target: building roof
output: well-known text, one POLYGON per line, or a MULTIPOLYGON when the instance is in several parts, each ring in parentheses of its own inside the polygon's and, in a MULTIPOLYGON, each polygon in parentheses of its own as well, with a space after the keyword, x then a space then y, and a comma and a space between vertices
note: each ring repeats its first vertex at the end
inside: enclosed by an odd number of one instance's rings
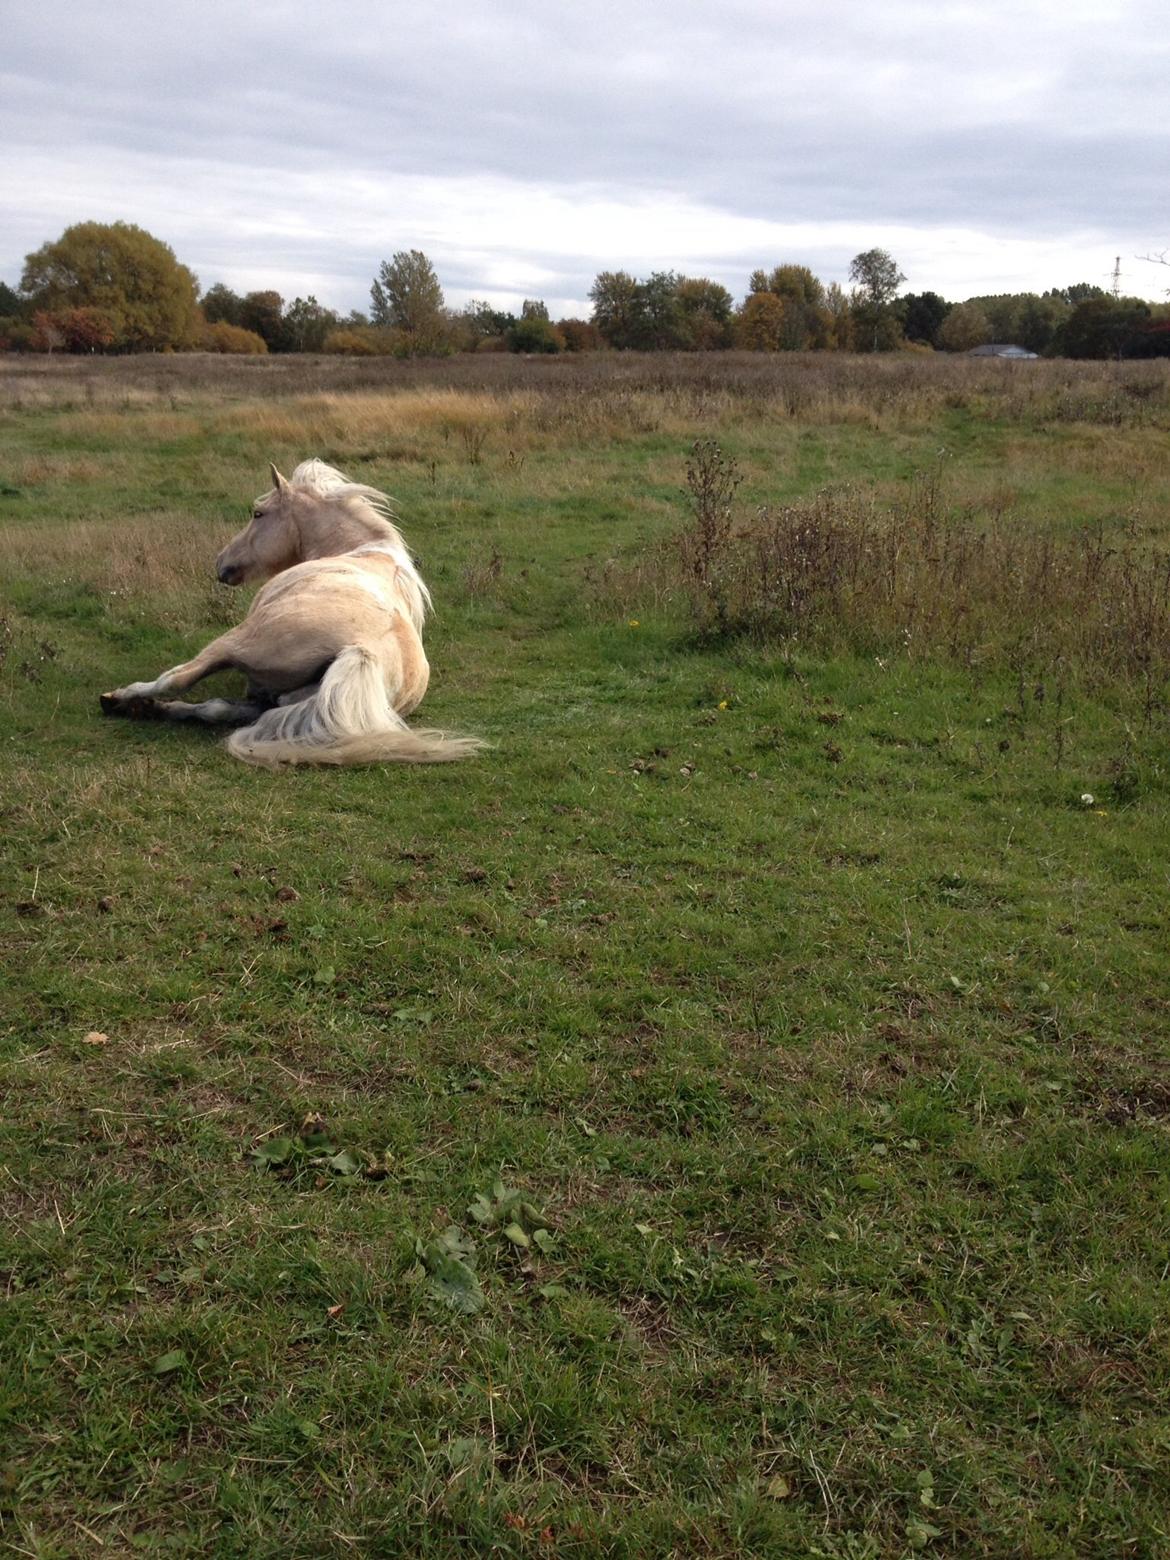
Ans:
POLYGON ((976 356, 1022 359, 1036 359, 1039 355, 1015 344, 991 343, 972 348, 967 355, 976 356))

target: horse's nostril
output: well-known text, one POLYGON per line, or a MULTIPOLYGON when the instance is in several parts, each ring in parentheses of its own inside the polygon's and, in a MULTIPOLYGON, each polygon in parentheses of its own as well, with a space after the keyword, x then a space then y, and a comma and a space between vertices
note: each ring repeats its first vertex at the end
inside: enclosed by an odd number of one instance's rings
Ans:
POLYGON ((222 583, 229 585, 235 583, 237 572, 233 565, 220 565, 217 570, 218 579, 222 583))

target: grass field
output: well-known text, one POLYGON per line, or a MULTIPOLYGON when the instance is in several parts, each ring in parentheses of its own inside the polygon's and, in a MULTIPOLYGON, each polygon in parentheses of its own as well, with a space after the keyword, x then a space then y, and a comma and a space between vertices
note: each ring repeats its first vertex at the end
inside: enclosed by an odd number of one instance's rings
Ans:
POLYGON ((0 1252, 0 1548, 17 1555, 413 1556, 1152 1557, 1170 1554, 1170 1025, 1167 614, 1156 581, 1170 541, 1170 386, 1164 366, 742 357, 428 364, 190 360, 0 362, 2 889, 0 1252), (312 454, 391 492, 436 601, 425 721, 487 737, 493 750, 460 767, 269 773, 234 763, 208 733, 100 719, 97 693, 176 663, 244 610, 210 568, 268 476, 312 454), (714 631, 671 539, 697 523, 686 463, 704 438, 736 464, 735 527, 804 508, 919 523, 910 594, 863 612, 864 593, 753 635, 714 631), (1053 556, 1128 560, 1126 614, 1091 572, 1066 618, 987 570, 974 608, 957 573, 939 573, 935 526, 948 536, 1009 533, 1053 556))

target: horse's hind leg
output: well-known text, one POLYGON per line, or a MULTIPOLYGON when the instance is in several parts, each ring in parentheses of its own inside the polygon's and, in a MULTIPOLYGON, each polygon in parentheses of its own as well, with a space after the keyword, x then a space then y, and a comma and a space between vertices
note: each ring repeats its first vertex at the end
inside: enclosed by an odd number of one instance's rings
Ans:
POLYGON ((166 709, 157 702, 159 694, 182 692, 213 672, 235 665, 236 631, 231 631, 211 643, 192 659, 168 670, 152 681, 132 683, 123 688, 102 694, 100 701, 103 712, 109 715, 124 715, 140 718, 166 718, 166 709))

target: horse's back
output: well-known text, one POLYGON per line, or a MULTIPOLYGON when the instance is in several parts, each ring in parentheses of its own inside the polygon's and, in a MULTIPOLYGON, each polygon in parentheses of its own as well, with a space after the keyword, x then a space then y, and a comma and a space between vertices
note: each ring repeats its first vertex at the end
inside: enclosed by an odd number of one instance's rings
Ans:
POLYGON ((242 659, 265 686, 297 686, 301 673, 317 673, 347 648, 358 645, 375 651, 393 673, 413 687, 425 688, 428 670, 421 641, 407 604, 394 589, 393 572, 344 555, 305 562, 285 570, 266 583, 257 594, 240 630, 242 659))

